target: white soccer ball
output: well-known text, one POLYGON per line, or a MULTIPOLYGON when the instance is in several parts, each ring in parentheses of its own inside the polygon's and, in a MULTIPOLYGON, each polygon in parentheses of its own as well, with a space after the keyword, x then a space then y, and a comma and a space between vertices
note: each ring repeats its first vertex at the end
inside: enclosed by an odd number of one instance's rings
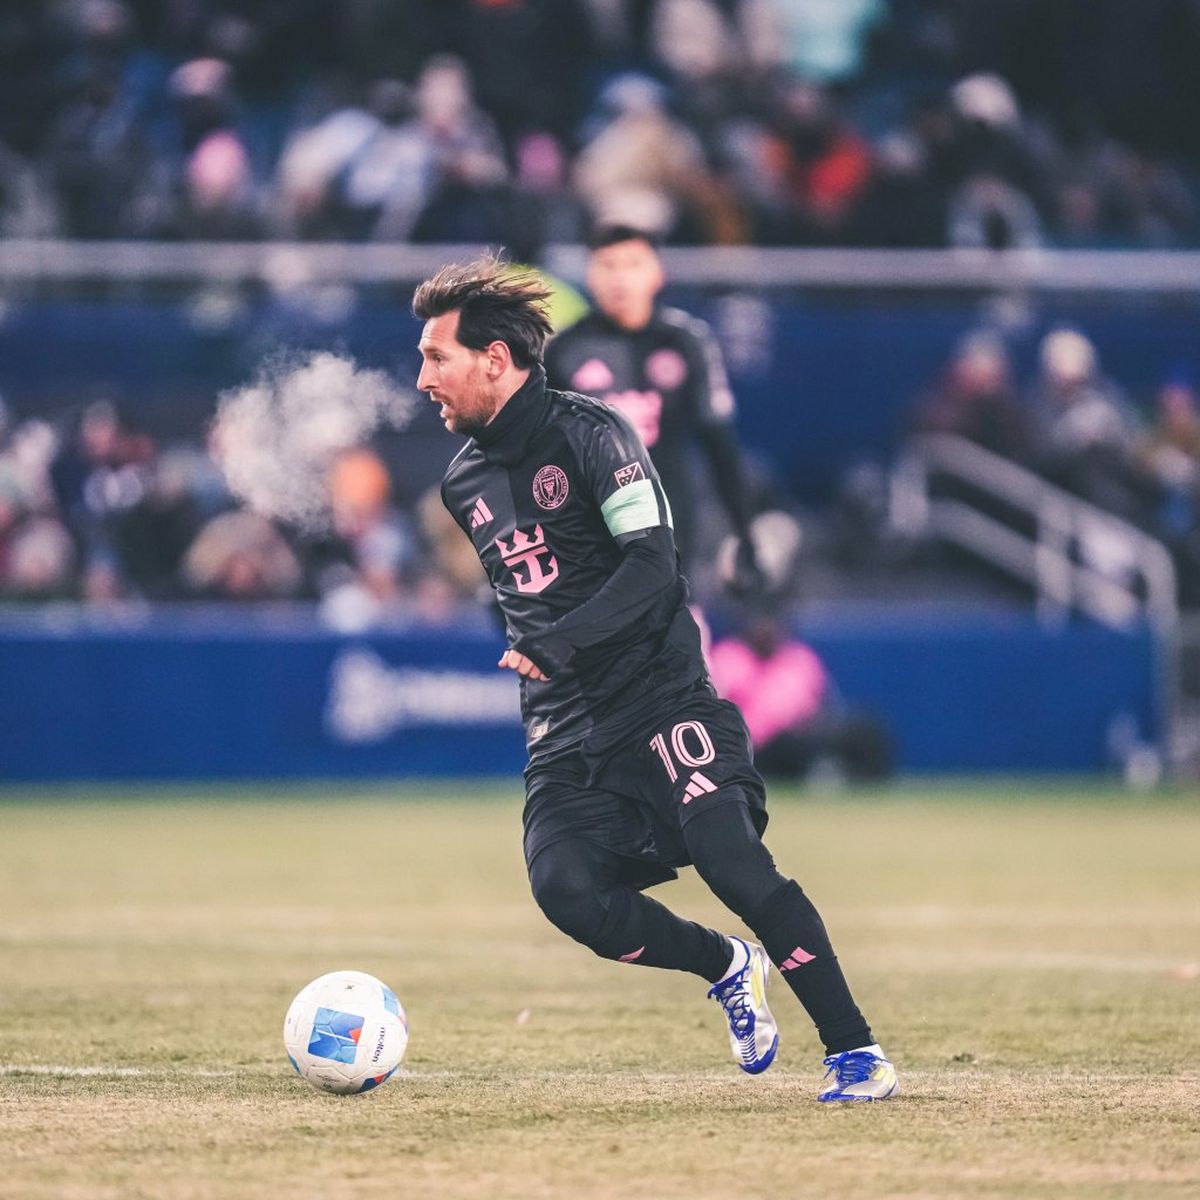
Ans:
POLYGON ((284 1020, 283 1037, 289 1060, 299 1075, 317 1089, 340 1095, 362 1093, 381 1085, 398 1069, 407 1048, 408 1035, 406 1015, 395 993, 372 974, 345 969, 324 975, 307 984, 295 997, 284 1020))

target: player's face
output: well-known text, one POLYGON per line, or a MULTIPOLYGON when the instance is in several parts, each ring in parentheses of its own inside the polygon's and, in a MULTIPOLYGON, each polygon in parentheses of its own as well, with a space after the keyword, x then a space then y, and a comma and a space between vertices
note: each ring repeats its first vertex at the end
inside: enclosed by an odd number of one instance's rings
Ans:
POLYGON ((657 253, 651 245, 639 238, 596 249, 590 254, 587 280, 589 289, 602 312, 618 325, 627 329, 639 329, 646 325, 652 314, 655 299, 664 282, 662 267, 657 253))
POLYGON ((457 336, 460 313, 453 311, 426 321, 419 343, 422 364, 417 383, 418 389, 427 392, 431 400, 440 405, 440 415, 447 429, 470 437, 489 423, 497 409, 495 390, 487 371, 488 356, 486 351, 476 351, 459 342, 457 336))

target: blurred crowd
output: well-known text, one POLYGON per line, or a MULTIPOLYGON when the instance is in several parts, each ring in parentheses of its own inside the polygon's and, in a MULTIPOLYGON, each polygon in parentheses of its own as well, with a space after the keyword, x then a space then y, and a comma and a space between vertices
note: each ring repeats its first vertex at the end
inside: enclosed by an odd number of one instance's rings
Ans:
POLYGON ((741 0, 49 0, 0 5, 0 236, 94 238, 274 238, 493 242, 531 253, 546 243, 575 241, 593 221, 634 223, 676 242, 904 246, 1177 246, 1197 243, 1197 163, 1200 158, 1200 6, 1189 0, 741 0))
MULTIPOLYGON (((0 598, 23 600, 81 599, 98 605, 197 599, 318 601, 328 622, 347 629, 405 617, 431 623, 459 620, 465 607, 479 610, 488 593, 473 550, 442 506, 436 487, 415 496, 400 495, 395 472, 406 469, 386 446, 348 441, 328 454, 320 521, 296 523, 257 513, 231 493, 223 463, 230 431, 217 419, 206 441, 161 444, 126 422, 111 398, 97 397, 62 418, 14 420, 0 399, 0 598)), ((1104 371, 1099 350, 1083 330, 1062 325, 1042 338, 1033 378, 1018 380, 1010 348, 1000 334, 987 328, 966 336, 926 392, 910 398, 911 432, 956 434, 1036 473, 1164 542, 1177 563, 1182 604, 1200 608, 1200 382, 1191 363, 1168 365, 1151 395, 1131 395, 1104 371)), ((804 568, 786 480, 758 480, 763 567, 780 603, 794 592, 804 568)), ((851 517, 852 478, 831 505, 831 560, 839 541, 874 562, 887 556, 876 540, 884 515, 851 517)), ((703 593, 721 588, 720 554, 692 580, 703 593)))
POLYGON ((1036 378, 1023 390, 1015 376, 1010 350, 998 332, 984 330, 968 335, 954 352, 941 377, 914 406, 914 431, 957 435, 1034 472, 1084 500, 1127 521, 1163 543, 1172 554, 1179 576, 1180 601, 1187 607, 1200 606, 1200 392, 1193 362, 1168 364, 1150 396, 1132 396, 1105 372, 1097 347, 1083 331, 1065 325, 1049 332, 1040 342, 1036 378))
POLYGON ((413 505, 398 505, 384 456, 369 444, 349 444, 329 456, 321 519, 300 524, 271 518, 240 502, 230 491, 223 466, 222 425, 216 421, 205 444, 178 442, 163 446, 126 424, 112 399, 95 398, 68 417, 52 423, 38 417, 13 423, 0 401, 0 599, 27 601, 77 600, 112 609, 149 602, 198 600, 251 601, 304 600, 320 602, 327 623, 345 629, 365 628, 382 621, 410 619, 433 625, 458 620, 464 606, 478 607, 484 581, 473 552, 432 491, 413 505))
MULTIPOLYGON (((596 222, 630 223, 676 243, 1008 247, 1181 246, 1199 244, 1200 4, 1187 0, 606 0, 57 0, 0 4, 0 237, 342 239, 501 243, 523 258, 547 244, 579 241, 596 222)), ((0 401, 0 597, 113 604, 194 598, 318 600, 332 622, 349 628, 399 613, 436 621, 477 600, 481 578, 473 554, 433 495, 399 500, 388 456, 372 445, 346 445, 328 462, 326 522, 314 531, 276 522, 236 502, 222 470, 219 425, 206 443, 161 444, 126 421, 113 397, 95 396, 62 420, 15 420, 0 401)), ((1185 604, 1200 605, 1200 414, 1193 368, 1168 366, 1154 396, 1126 396, 1084 330, 1062 328, 1044 339, 1034 380, 1017 380, 1005 338, 987 330, 965 339, 927 395, 913 398, 914 430, 957 433, 1036 471, 1164 540, 1177 558, 1185 604)))

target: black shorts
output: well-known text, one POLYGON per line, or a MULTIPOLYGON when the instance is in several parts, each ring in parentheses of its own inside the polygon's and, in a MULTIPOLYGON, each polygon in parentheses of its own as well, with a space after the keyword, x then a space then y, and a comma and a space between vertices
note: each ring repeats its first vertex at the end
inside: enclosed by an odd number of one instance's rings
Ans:
POLYGON ((524 849, 527 866, 544 848, 567 838, 582 838, 601 846, 624 859, 624 881, 640 889, 676 877, 674 868, 690 864, 682 829, 696 814, 729 801, 746 800, 759 833, 767 826, 765 788, 753 764, 749 735, 740 711, 705 685, 681 697, 678 709, 602 760, 592 760, 582 751, 575 751, 546 763, 531 763, 525 772, 527 796, 524 812, 524 849))

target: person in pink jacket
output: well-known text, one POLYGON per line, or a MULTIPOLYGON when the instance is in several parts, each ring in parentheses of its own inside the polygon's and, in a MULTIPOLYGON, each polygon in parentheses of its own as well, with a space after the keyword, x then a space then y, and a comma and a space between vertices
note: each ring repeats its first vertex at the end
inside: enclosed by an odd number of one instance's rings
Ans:
POLYGON ((819 768, 850 779, 880 779, 891 772, 891 745, 886 731, 875 717, 846 710, 823 662, 813 649, 789 634, 785 625, 773 615, 761 613, 752 616, 740 633, 717 642, 709 653, 709 668, 718 692, 741 708, 752 739, 756 767, 765 774, 802 777, 819 768))

